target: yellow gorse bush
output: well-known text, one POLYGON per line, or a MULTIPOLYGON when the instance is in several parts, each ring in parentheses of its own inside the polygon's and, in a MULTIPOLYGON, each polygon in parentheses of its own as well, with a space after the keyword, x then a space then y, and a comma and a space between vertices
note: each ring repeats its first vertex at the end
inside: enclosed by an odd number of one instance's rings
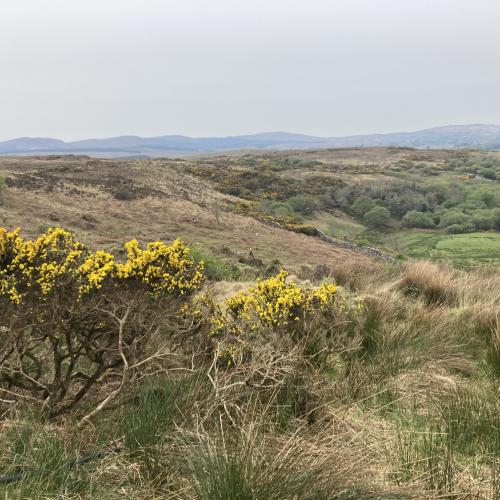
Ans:
POLYGON ((100 289, 106 283, 119 285, 130 284, 140 284, 151 294, 188 295, 198 288, 203 278, 203 263, 196 264, 190 256, 190 249, 179 239, 169 245, 159 242, 150 243, 145 250, 141 249, 137 241, 133 240, 125 244, 127 259, 124 263, 116 262, 114 255, 102 250, 91 252, 68 231, 60 228, 49 228, 47 232, 32 240, 21 238, 19 228, 12 232, 0 227, 0 296, 7 297, 11 302, 20 304, 29 293, 35 293, 46 296, 65 287, 66 292, 71 288, 75 290, 79 299, 93 291, 100 289))
POLYGON ((145 250, 141 249, 136 239, 125 244, 128 259, 125 263, 116 265, 116 274, 121 279, 133 279, 141 281, 149 285, 155 294, 164 292, 171 293, 176 292, 182 295, 193 292, 201 283, 203 276, 203 263, 192 273, 193 261, 190 257, 190 249, 181 240, 177 239, 170 246, 160 242, 150 242, 145 250))
POLYGON ((213 334, 228 332, 235 334, 242 331, 255 330, 261 327, 269 327, 274 328, 288 326, 305 319, 309 314, 323 309, 334 304, 337 291, 337 287, 333 284, 325 284, 315 289, 309 289, 301 287, 294 283, 287 282, 288 272, 282 269, 277 275, 268 279, 257 281, 256 285, 229 298, 218 308, 212 318, 213 334))
POLYGON ((51 229, 45 234, 34 240, 26 240, 21 237, 19 229, 9 232, 2 228, 0 232, 0 293, 9 297, 12 302, 20 303, 30 288, 38 287, 44 296, 49 294, 56 285, 66 281, 75 272, 84 253, 85 247, 74 239, 72 234, 60 228, 51 229))

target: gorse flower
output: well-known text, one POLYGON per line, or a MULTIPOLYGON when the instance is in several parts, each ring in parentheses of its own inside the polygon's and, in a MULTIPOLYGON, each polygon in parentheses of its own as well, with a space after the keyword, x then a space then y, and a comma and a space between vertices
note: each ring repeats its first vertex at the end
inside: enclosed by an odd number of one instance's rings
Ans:
POLYGON ((337 285, 331 284, 322 284, 318 289, 314 290, 310 293, 309 299, 313 301, 317 301, 321 309, 333 303, 337 292, 337 285))
POLYGON ((78 265, 85 250, 84 246, 75 240, 72 234, 60 228, 51 229, 45 234, 34 240, 26 240, 21 237, 19 229, 9 232, 2 228, 0 232, 0 293, 8 295, 13 302, 19 303, 31 288, 38 287, 43 294, 49 294, 57 284, 67 281, 78 265))
POLYGON ((189 295, 199 287, 203 278, 203 263, 196 264, 190 256, 189 249, 181 240, 175 240, 170 246, 160 242, 149 243, 146 250, 141 249, 137 241, 133 240, 125 244, 128 259, 123 263, 116 263, 114 255, 102 250, 91 252, 68 231, 58 228, 49 228, 47 232, 32 240, 21 238, 19 229, 10 232, 0 227, 0 296, 6 297, 13 303, 21 303, 28 294, 46 296, 60 289, 67 293, 74 289, 79 299, 92 292, 101 289, 105 284, 120 286, 140 286, 153 295, 189 295))
POLYGON ((79 288, 80 295, 88 293, 92 290, 101 288, 106 279, 112 276, 115 271, 116 266, 113 255, 104 251, 100 250, 87 256, 83 263, 77 268, 77 278, 80 283, 79 288))

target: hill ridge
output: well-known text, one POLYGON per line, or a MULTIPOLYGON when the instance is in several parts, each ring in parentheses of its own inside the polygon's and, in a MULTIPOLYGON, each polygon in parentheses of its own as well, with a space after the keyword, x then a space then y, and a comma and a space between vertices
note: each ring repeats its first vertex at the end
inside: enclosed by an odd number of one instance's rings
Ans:
POLYGON ((283 131, 274 131, 243 135, 234 135, 218 137, 193 137, 177 134, 143 137, 135 135, 121 135, 115 137, 66 141, 53 138, 35 137, 21 137, 0 142, 0 155, 53 154, 68 154, 83 153, 96 156, 113 157, 140 154, 153 157, 249 149, 266 150, 279 150, 322 149, 352 147, 406 147, 430 149, 454 148, 485 149, 500 149, 500 125, 475 123, 462 125, 447 125, 407 132, 400 132, 352 135, 335 137, 321 137, 283 131))

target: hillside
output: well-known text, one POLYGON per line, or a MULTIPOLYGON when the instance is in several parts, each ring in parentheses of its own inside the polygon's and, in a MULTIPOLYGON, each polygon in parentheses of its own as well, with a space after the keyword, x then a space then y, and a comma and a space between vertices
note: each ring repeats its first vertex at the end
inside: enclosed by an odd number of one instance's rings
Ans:
POLYGON ((86 154, 99 157, 145 156, 156 157, 164 156, 169 157, 189 154, 246 149, 269 150, 306 149, 317 148, 321 149, 355 147, 399 147, 430 148, 434 149, 445 148, 500 149, 500 126, 494 125, 475 124, 438 127, 412 132, 403 132, 335 137, 319 137, 281 132, 275 132, 236 136, 195 138, 179 135, 172 135, 144 138, 136 136, 124 136, 102 139, 92 139, 66 142, 49 138, 19 138, 0 142, 0 154, 7 155, 30 154, 86 154))
POLYGON ((250 206, 247 211, 255 216, 279 221, 283 224, 309 225, 336 239, 364 246, 377 247, 399 258, 413 257, 447 260, 458 266, 469 266, 481 263, 500 264, 500 154, 493 152, 483 152, 444 150, 418 150, 406 148, 352 148, 346 149, 234 154, 229 157, 215 156, 186 166, 195 176, 208 182, 220 192, 235 194, 245 199, 250 206))
POLYGON ((138 238, 143 241, 158 240, 168 241, 178 237, 200 248, 201 252, 219 256, 229 263, 247 259, 250 253, 266 265, 277 259, 288 266, 328 264, 333 265, 347 257, 362 261, 367 259, 363 254, 334 246, 315 238, 282 229, 247 216, 229 211, 227 207, 242 201, 237 197, 218 192, 205 182, 189 174, 188 163, 159 160, 135 161, 93 160, 87 157, 61 157, 57 158, 20 158, 0 160, 0 176, 6 177, 7 188, 2 195, 3 202, 0 214, 0 224, 7 227, 22 227, 26 235, 35 235, 48 226, 62 226, 75 232, 85 242, 94 247, 117 248, 124 239, 138 238))
POLYGON ((289 266, 333 264, 348 256, 363 260, 372 252, 360 247, 378 247, 387 255, 450 260, 458 265, 500 262, 500 154, 492 152, 464 152, 449 150, 422 151, 405 148, 352 148, 340 149, 216 155, 180 160, 98 160, 83 156, 64 156, 0 159, 0 176, 5 177, 1 222, 8 227, 21 226, 31 236, 50 225, 59 225, 75 231, 89 244, 111 248, 127 238, 168 240, 179 237, 233 266, 250 254, 268 265, 275 259, 289 266), (382 220, 368 218, 377 211, 383 214, 382 220))

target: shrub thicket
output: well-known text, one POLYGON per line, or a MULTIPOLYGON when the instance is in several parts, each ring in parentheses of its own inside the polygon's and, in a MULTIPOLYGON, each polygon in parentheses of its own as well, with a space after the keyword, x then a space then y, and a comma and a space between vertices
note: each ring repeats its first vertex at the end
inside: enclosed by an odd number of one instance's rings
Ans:
MULTIPOLYGON (((319 331, 322 343, 328 337, 332 340, 336 324, 350 324, 354 316, 362 307, 362 301, 347 301, 345 297, 338 293, 338 289, 334 284, 324 283, 317 288, 302 287, 292 282, 287 282, 288 272, 282 269, 277 275, 265 280, 258 280, 255 286, 240 292, 217 305, 211 319, 212 328, 210 335, 216 340, 219 359, 230 365, 238 363, 248 355, 249 340, 257 338, 266 342, 274 337, 300 342, 306 337, 315 338, 319 331), (326 331, 331 332, 325 336, 326 331)), ((340 327, 335 340, 340 343, 340 327)))
POLYGON ((144 250, 136 240, 126 243, 127 257, 126 262, 117 262, 112 254, 101 250, 91 252, 70 233, 56 227, 32 241, 22 238, 17 230, 10 232, 0 228, 0 323, 2 330, 0 345, 0 390, 11 397, 39 401, 50 415, 59 414, 71 408, 87 395, 98 382, 102 383, 108 374, 120 372, 122 377, 116 392, 132 379, 138 367, 146 363, 151 354, 149 342, 162 328, 171 329, 178 319, 178 309, 200 285, 203 265, 197 265, 189 255, 189 249, 178 239, 168 246, 160 242, 150 243, 144 250))

